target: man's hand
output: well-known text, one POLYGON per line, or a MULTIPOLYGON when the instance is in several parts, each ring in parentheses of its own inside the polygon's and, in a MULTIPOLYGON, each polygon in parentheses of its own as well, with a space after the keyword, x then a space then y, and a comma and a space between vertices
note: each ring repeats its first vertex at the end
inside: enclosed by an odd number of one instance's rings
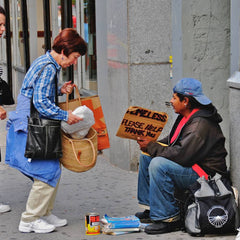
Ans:
POLYGON ((150 142, 152 141, 146 138, 137 137, 139 138, 137 138, 137 142, 139 145, 141 150, 145 152, 146 150, 146 148, 149 143, 150 142))
POLYGON ((6 118, 7 114, 4 108, 0 106, 0 119, 2 120, 6 118))

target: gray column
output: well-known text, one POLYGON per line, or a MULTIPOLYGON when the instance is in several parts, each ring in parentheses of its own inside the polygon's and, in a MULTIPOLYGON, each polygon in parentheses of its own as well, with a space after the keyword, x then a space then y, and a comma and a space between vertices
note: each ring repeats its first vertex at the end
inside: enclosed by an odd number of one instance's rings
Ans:
POLYGON ((233 184, 235 186, 239 189, 237 190, 240 191, 240 173, 239 175, 240 169, 239 159, 240 153, 240 147, 239 149, 240 137, 239 127, 240 115, 239 107, 240 99, 240 72, 238 71, 233 74, 231 78, 228 79, 229 93, 229 105, 230 127, 230 168, 233 184))

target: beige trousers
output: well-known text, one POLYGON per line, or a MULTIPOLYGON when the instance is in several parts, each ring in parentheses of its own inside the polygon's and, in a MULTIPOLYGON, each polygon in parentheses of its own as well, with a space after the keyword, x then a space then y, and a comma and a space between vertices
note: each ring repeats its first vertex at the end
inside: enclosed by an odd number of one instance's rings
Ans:
POLYGON ((34 180, 31 191, 30 191, 26 205, 26 209, 24 213, 23 211, 21 218, 21 221, 26 222, 31 222, 36 220, 43 216, 47 216, 50 215, 52 210, 54 206, 56 195, 59 184, 59 180, 55 188, 43 182, 36 179, 34 179, 34 180))

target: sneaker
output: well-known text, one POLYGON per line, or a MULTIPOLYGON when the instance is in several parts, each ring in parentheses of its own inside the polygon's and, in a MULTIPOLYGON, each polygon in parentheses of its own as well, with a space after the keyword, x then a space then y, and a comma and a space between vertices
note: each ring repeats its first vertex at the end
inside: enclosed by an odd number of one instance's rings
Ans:
POLYGON ((51 232, 55 230, 55 226, 51 224, 50 224, 45 221, 41 219, 38 219, 32 222, 27 223, 22 221, 20 221, 19 227, 19 231, 22 232, 27 233, 31 232, 40 233, 47 233, 51 232))
POLYGON ((238 233, 235 239, 236 240, 240 240, 240 228, 237 229, 238 233))
POLYGON ((138 217, 141 223, 152 223, 151 219, 150 218, 150 210, 146 210, 143 212, 138 212, 134 215, 137 217, 138 217))
POLYGON ((4 213, 10 211, 11 209, 9 205, 1 204, 0 202, 0 213, 4 213))
POLYGON ((67 225, 67 220, 65 219, 61 219, 56 216, 52 214, 51 215, 42 217, 40 218, 42 219, 49 223, 50 224, 54 225, 56 227, 61 227, 67 225))

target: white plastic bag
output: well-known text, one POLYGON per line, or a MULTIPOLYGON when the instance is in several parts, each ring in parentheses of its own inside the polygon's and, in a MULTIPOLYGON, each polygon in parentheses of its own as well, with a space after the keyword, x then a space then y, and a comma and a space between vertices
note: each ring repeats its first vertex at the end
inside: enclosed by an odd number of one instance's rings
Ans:
POLYGON ((90 128, 95 122, 94 115, 91 109, 90 110, 87 106, 83 105, 75 109, 72 113, 83 119, 77 123, 70 125, 63 121, 62 120, 61 126, 62 130, 73 138, 78 139, 84 138, 87 134, 90 128))

